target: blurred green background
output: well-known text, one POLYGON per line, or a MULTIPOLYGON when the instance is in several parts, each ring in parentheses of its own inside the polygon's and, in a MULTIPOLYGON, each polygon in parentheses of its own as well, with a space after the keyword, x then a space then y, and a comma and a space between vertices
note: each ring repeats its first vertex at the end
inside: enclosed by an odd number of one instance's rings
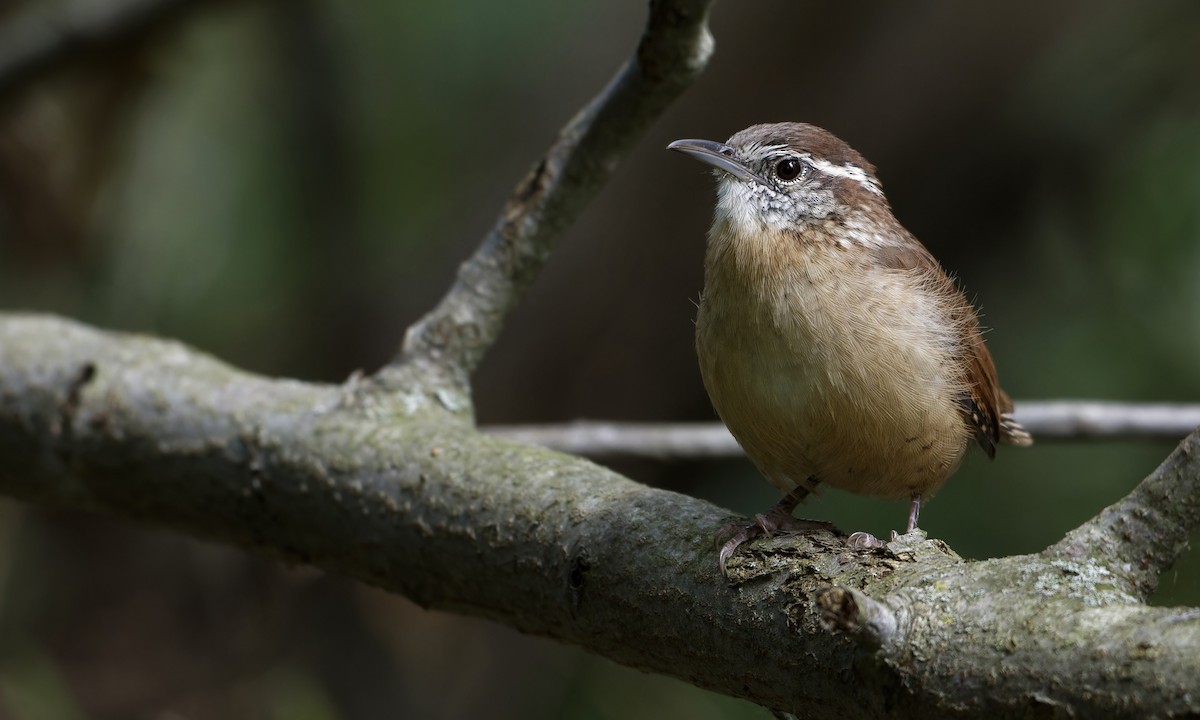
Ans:
MULTIPOLYGON (((708 173, 662 148, 680 136, 721 139, 756 121, 805 120, 833 130, 875 163, 899 217, 979 299, 1002 379, 1013 397, 1200 401, 1200 4, 1192 2, 803 2, 717 3, 712 24, 718 51, 704 76, 654 127, 571 231, 477 376, 478 417, 485 423, 561 421, 580 417, 668 421, 713 419, 693 358, 691 324, 714 188, 708 173)), ((403 330, 442 294, 459 262, 490 226, 509 190, 574 112, 612 75, 642 33, 644 3, 535 1, 424 3, 384 0, 248 0, 199 8, 167 30, 85 61, 0 104, 0 307, 56 312, 109 328, 171 336, 257 372, 331 382, 380 366, 396 348, 403 330)), ((0 718, 762 718, 758 709, 485 622, 434 612, 344 580, 80 513, 44 511, 0 501, 0 718)), ((1172 449, 1171 443, 1043 444, 987 462, 976 452, 922 516, 922 527, 971 558, 1036 551, 1125 493, 1172 449)), ((744 462, 619 465, 631 477, 751 513, 774 503, 776 493, 744 462)), ((903 522, 906 507, 829 492, 809 504, 806 514, 881 534, 903 522)), ((1156 601, 1200 605, 1200 560, 1193 551, 1163 582, 1156 601)), ((0 1, 0 20, 68 3, 0 1)))

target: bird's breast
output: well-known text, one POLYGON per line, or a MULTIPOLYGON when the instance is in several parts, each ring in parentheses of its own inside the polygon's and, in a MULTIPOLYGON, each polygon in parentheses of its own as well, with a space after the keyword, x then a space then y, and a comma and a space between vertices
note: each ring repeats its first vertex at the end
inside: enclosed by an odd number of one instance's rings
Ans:
POLYGON ((720 416, 762 472, 785 491, 810 477, 853 492, 899 498, 935 490, 960 462, 969 434, 958 403, 963 391, 959 341, 944 301, 918 271, 883 268, 856 261, 852 249, 791 236, 719 237, 720 225, 710 240, 704 290, 697 320, 697 349, 705 385, 720 416))

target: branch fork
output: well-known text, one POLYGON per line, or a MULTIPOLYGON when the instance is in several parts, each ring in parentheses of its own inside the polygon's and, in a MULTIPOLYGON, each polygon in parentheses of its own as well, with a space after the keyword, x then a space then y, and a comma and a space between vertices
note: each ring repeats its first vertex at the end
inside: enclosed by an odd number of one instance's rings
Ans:
POLYGON ((890 553, 851 551, 832 534, 759 540, 744 547, 731 567, 732 586, 721 581, 709 541, 728 513, 700 500, 642 486, 587 461, 481 433, 470 423, 469 376, 562 233, 640 134, 702 68, 713 48, 706 21, 711 0, 654 0, 641 45, 607 88, 572 121, 509 201, 497 223, 441 302, 408 332, 400 355, 376 375, 335 386, 262 379, 170 342, 98 331, 52 317, 0 315, 0 492, 26 501, 100 511, 319 566, 404 595, 423 605, 494 619, 520 630, 579 645, 619 662, 810 718, 1032 717, 1049 708, 1064 716, 1200 716, 1200 612, 1145 606, 1144 600, 1200 522, 1200 435, 1194 434, 1131 494, 1038 555, 965 563, 937 541, 907 535, 888 545, 890 553))

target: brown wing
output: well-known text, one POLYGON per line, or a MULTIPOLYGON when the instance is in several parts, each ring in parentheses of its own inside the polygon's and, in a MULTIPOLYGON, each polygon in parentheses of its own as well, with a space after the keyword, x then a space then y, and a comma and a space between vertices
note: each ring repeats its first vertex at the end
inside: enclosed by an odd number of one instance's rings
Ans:
POLYGON ((967 356, 966 371, 967 394, 960 401, 964 411, 964 416, 972 427, 976 441, 989 457, 993 459, 1000 437, 1001 415, 1012 410, 1011 402, 999 387, 994 362, 980 332, 974 310, 963 298, 965 313, 970 315, 961 319, 964 331, 964 350, 967 356))
POLYGON ((959 402, 965 420, 970 426, 977 442, 990 458, 994 457, 997 444, 1002 441, 1017 444, 1030 444, 1029 435, 1011 418, 1012 402, 999 386, 994 362, 981 334, 975 310, 926 249, 914 239, 904 246, 879 249, 874 258, 881 266, 897 269, 920 269, 926 271, 933 291, 944 294, 951 311, 949 320, 961 329, 965 356, 963 366, 964 377, 960 379, 966 390, 959 402))
POLYGON ((1014 407, 1012 401, 999 385, 994 362, 981 334, 974 308, 962 297, 961 307, 965 316, 962 320, 967 356, 967 397, 963 398, 964 415, 972 426, 976 440, 990 458, 994 458, 996 443, 1019 446, 1030 446, 1033 442, 1032 437, 1012 415, 1014 407))

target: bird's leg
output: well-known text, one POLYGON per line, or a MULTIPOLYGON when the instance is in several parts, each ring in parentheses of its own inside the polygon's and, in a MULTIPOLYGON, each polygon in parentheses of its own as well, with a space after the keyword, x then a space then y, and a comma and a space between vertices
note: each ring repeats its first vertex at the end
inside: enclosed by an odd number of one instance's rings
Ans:
MULTIPOLYGON (((866 532, 860 531, 852 534, 847 538, 847 543, 852 546, 868 549, 877 549, 885 547, 887 543, 866 532)), ((917 526, 921 503, 921 494, 913 493, 911 497, 911 501, 905 534, 912 532, 917 526)), ((891 540, 896 540, 898 536, 897 532, 891 531, 891 540)))
POLYGON ((906 534, 911 532, 917 528, 917 524, 920 511, 921 497, 920 493, 913 493, 912 497, 906 530, 906 534))
POLYGON ((718 541, 724 537, 729 537, 722 546, 719 555, 719 563, 722 574, 727 575, 726 562, 739 546, 764 534, 769 537, 776 532, 811 532, 816 530, 829 529, 834 526, 829 522, 795 518, 792 514, 797 506, 809 495, 816 484, 815 480, 810 479, 807 486, 796 487, 765 513, 755 515, 755 523, 748 525, 731 524, 718 533, 718 541))

